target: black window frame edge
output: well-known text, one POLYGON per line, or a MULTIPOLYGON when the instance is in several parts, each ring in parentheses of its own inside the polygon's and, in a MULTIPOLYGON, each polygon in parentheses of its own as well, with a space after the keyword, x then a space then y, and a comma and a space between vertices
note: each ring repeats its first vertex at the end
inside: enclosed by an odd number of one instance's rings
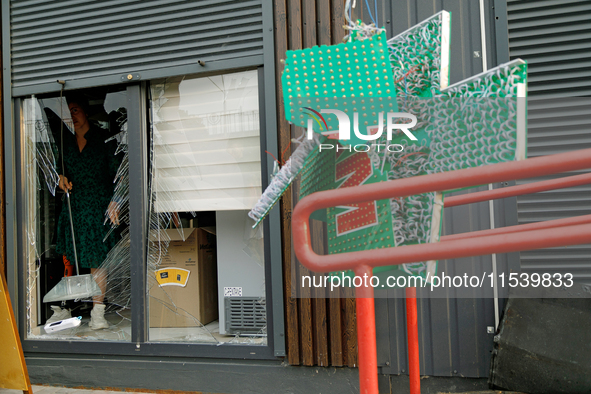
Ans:
MULTIPOLYGON (((490 38, 494 37, 495 46, 491 46, 491 52, 494 51, 496 61, 493 65, 498 65, 506 63, 510 61, 509 51, 508 28, 507 0, 489 0, 489 16, 487 20, 487 34, 490 38)), ((496 211, 504 214, 505 226, 511 226, 518 225, 517 197, 511 197, 494 201, 496 211)), ((506 272, 521 272, 520 252, 506 253, 507 259, 507 263, 506 272)), ((501 182, 498 187, 510 187, 516 184, 514 180, 508 180, 505 182, 501 182)), ((504 308, 507 298, 503 298, 499 305, 502 311, 504 308)))
POLYGON ((2 76, 3 80, 2 105, 3 118, 4 158, 5 172, 4 176, 5 188, 5 219, 6 231, 5 235, 6 245, 5 257, 7 277, 8 292, 12 295, 11 299, 13 310, 17 312, 15 317, 19 324, 19 303, 21 296, 17 290, 22 286, 17 286, 18 276, 17 264, 15 263, 17 247, 16 242, 16 210, 14 204, 16 200, 16 181, 14 172, 15 154, 15 135, 12 129, 13 121, 12 117, 13 113, 12 108, 11 84, 10 29, 10 6, 8 0, 2 0, 1 6, 2 26, 2 57, 3 71, 2 76))
MULTIPOLYGON (((2 0, 3 97, 5 151, 6 219, 6 255, 9 293, 14 295, 12 301, 25 355, 38 355, 54 353, 64 356, 71 354, 131 356, 155 356, 228 359, 261 359, 274 360, 285 355, 285 345, 283 301, 282 252, 279 210, 275 207, 263 223, 265 264, 265 279, 267 318, 267 345, 226 345, 199 343, 149 342, 146 334, 148 318, 146 311, 147 299, 145 288, 145 272, 147 253, 146 237, 140 238, 147 228, 147 211, 140 212, 145 204, 147 188, 140 189, 147 181, 147 136, 137 133, 134 143, 138 148, 129 154, 142 163, 129 170, 137 173, 134 189, 141 204, 133 214, 137 218, 131 236, 137 246, 132 250, 131 275, 133 284, 132 298, 139 306, 132 311, 132 338, 131 342, 42 340, 26 339, 26 311, 18 306, 24 304, 26 284, 23 246, 25 235, 19 223, 23 223, 23 208, 17 197, 24 194, 22 152, 25 137, 20 129, 20 119, 22 96, 60 91, 60 85, 50 86, 46 84, 15 90, 11 89, 10 44, 10 0, 2 0)), ((266 188, 274 163, 264 151, 278 152, 277 141, 273 19, 273 6, 271 0, 261 0, 270 3, 271 7, 263 7, 263 31, 264 55, 208 63, 204 67, 197 64, 145 71, 140 79, 127 84, 128 99, 137 119, 130 121, 130 127, 147 130, 147 97, 145 80, 189 74, 197 76, 227 73, 247 69, 257 69, 259 81, 259 100, 261 132, 261 164, 262 190, 266 188)), ((109 85, 123 85, 118 75, 116 83, 111 76, 68 81, 66 87, 70 90, 109 85)))

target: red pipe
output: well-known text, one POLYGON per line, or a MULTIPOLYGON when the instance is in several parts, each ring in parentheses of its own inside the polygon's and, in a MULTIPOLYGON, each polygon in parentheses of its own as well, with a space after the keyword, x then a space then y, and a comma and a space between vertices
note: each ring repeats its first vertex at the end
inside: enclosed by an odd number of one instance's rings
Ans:
POLYGON ((529 194, 546 191, 583 185, 591 184, 591 173, 565 177, 558 179, 536 182, 533 183, 477 192, 463 195, 446 197, 444 201, 444 207, 451 207, 479 202, 529 194))
POLYGON ((359 261, 365 261, 372 267, 395 265, 414 262, 450 259, 537 249, 591 243, 591 226, 587 224, 561 227, 560 232, 552 228, 507 234, 490 235, 474 238, 469 244, 462 239, 435 243, 423 244, 345 253, 332 255, 317 255, 306 243, 306 239, 295 235, 296 227, 292 227, 294 237, 295 253, 299 261, 314 272, 327 272, 347 270, 353 270, 359 265, 359 261))
POLYGON ((584 215, 571 218, 559 219, 539 222, 494 229, 448 235, 440 237, 440 242, 453 240, 474 238, 488 235, 505 234, 549 228, 556 228, 580 224, 591 223, 591 215, 584 215))
POLYGON ((315 204, 320 209, 358 202, 362 202, 409 196, 431 192, 460 189, 490 183, 500 182, 509 179, 515 180, 584 169, 591 168, 591 148, 578 151, 533 158, 517 162, 502 163, 467 169, 420 176, 341 189, 317 192, 297 202, 296 210, 300 205, 315 204))
POLYGON ((420 366, 419 353, 418 330, 417 300, 416 297, 416 287, 408 287, 405 289, 406 301, 407 327, 408 361, 410 385, 410 394, 420 394, 420 366))
MULTIPOLYGON (((359 367, 360 394, 378 394, 378 377, 377 360, 376 337, 374 289, 370 285, 356 288, 357 335, 359 367)), ((364 265, 359 267, 355 271, 356 275, 360 277, 366 276, 372 277, 372 269, 368 266, 364 265)))
MULTIPOLYGON (((591 227, 587 223, 563 226, 559 232, 550 227, 526 231, 516 228, 514 233, 491 233, 479 236, 467 243, 462 239, 453 239, 443 242, 355 252, 335 255, 318 256, 312 249, 309 227, 309 217, 315 210, 342 205, 407 196, 445 190, 452 190, 511 179, 520 179, 583 169, 591 167, 591 149, 513 162, 410 178, 356 187, 315 193, 299 201, 292 215, 292 230, 295 254, 303 265, 315 272, 327 272, 354 269, 357 275, 371 275, 373 267, 423 261, 449 259, 481 255, 588 243, 591 239, 591 227)), ((357 316, 359 353, 360 387, 362 393, 377 393, 377 356, 375 340, 375 307, 373 297, 373 287, 357 288, 357 316)), ((408 329, 409 334, 417 331, 408 329)), ((409 358, 409 373, 411 362, 409 358)), ((409 357, 411 352, 409 344, 409 357)))
POLYGON ((373 267, 413 262, 474 256, 485 254, 501 253, 532 249, 588 243, 591 239, 591 226, 584 225, 563 227, 564 230, 558 233, 551 229, 536 230, 528 233, 502 234, 479 237, 467 245, 461 240, 452 240, 437 244, 426 244, 353 252, 344 254, 320 256, 312 251, 309 227, 309 217, 315 210, 354 203, 413 195, 442 190, 452 190, 482 184, 498 182, 507 179, 519 179, 544 175, 554 173, 578 170, 591 167, 591 149, 577 151, 513 162, 397 180, 355 187, 314 193, 298 202, 292 216, 292 230, 296 256, 308 268, 316 272, 326 272, 353 269, 362 261, 367 262, 373 267))

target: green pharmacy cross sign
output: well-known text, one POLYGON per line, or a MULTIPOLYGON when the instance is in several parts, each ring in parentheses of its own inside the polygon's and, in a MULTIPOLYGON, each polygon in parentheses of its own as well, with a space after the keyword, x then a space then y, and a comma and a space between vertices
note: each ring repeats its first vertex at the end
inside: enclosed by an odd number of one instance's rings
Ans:
MULTIPOLYGON (((355 35, 346 43, 287 52, 282 82, 286 119, 304 129, 300 144, 284 167, 276 173, 271 183, 250 215, 258 224, 297 175, 301 175, 300 198, 316 192, 522 159, 526 158, 526 63, 516 59, 449 87, 450 13, 443 11, 389 40, 384 33, 355 35)), ((439 241, 442 218, 443 193, 421 195, 331 208, 315 214, 315 218, 328 223, 328 250, 330 254, 439 241)), ((425 279, 436 274, 436 261, 429 261, 374 269, 375 276, 383 273, 419 276, 425 279)))

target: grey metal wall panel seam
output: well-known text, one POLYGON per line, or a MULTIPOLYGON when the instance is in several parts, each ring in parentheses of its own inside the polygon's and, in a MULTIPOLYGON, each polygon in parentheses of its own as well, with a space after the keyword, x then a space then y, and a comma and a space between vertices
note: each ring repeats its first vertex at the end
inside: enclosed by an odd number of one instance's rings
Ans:
MULTIPOLYGON (((286 355, 285 340, 284 313, 283 275, 282 256, 281 227, 279 209, 274 209, 270 214, 267 223, 269 233, 268 242, 264 243, 269 246, 270 280, 271 284, 265 288, 271 292, 271 307, 273 351, 275 356, 282 357, 286 355)), ((265 137, 266 150, 276 151, 278 144, 276 107, 277 99, 275 92, 275 60, 274 37, 274 8, 271 0, 263 0, 263 69, 264 97, 265 137)), ((266 154, 261 150, 261 155, 266 155, 260 159, 263 167, 262 173, 264 189, 273 170, 274 164, 266 154)))
MULTIPOLYGON (((11 74, 10 51, 11 47, 10 36, 10 0, 2 0, 2 63, 3 93, 2 97, 3 111, 4 165, 5 198, 6 244, 7 283, 14 312, 19 310, 19 303, 20 297, 16 297, 18 289, 18 275, 16 262, 17 256, 16 200, 15 148, 16 143, 13 128, 13 105, 11 85, 11 74)), ((17 313, 16 317, 18 325, 21 315, 17 313)))

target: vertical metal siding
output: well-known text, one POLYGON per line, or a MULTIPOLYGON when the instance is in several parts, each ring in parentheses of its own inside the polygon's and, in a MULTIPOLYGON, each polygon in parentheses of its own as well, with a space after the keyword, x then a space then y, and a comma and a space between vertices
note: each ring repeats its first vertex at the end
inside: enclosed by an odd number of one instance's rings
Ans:
MULTIPOLYGON (((484 285, 482 289, 472 289, 469 298, 465 291, 460 299, 454 289, 448 290, 449 298, 429 298, 429 290, 418 289, 419 333, 419 344, 422 375, 441 376, 486 377, 489 371, 490 356, 493 346, 493 335, 487 333, 487 327, 494 326, 494 307, 491 288, 484 285)), ((377 332, 379 347, 387 347, 391 350, 389 355, 378 351, 378 361, 382 368, 382 373, 394 374, 407 373, 406 322, 404 292, 400 290, 389 290, 388 299, 376 299, 376 309, 381 310, 388 310, 388 319, 382 320, 382 315, 376 313, 377 332)), ((488 209, 488 202, 474 204, 444 209, 443 235, 488 229, 490 225, 488 209)), ((444 273, 448 276, 474 275, 482 278, 483 273, 489 274, 492 270, 491 256, 476 257, 439 261, 438 274, 444 273)), ((505 225, 505 217, 501 201, 495 205, 495 222, 499 228, 505 225)), ((497 268, 499 273, 508 271, 508 262, 507 255, 497 255, 497 268)), ((484 187, 458 192, 457 194, 488 189, 484 187)))
POLYGON ((196 64, 198 60, 217 61, 263 54, 262 11, 262 0, 166 0, 110 0, 106 1, 70 0, 65 1, 43 0, 13 0, 10 5, 12 86, 16 90, 22 87, 52 82, 58 79, 75 79, 122 74, 189 64, 196 64))
MULTIPOLYGON (((419 340, 421 375, 442 376, 487 377, 489 368, 490 352, 493 347, 493 335, 487 333, 487 326, 494 326, 494 307, 491 287, 474 290, 471 298, 457 298, 452 288, 449 293, 449 298, 429 298, 429 291, 418 290, 419 340)), ((460 2, 453 0, 405 0, 396 2, 384 1, 378 2, 378 11, 387 16, 380 19, 380 25, 386 26, 388 37, 392 37, 443 9, 452 13, 450 71, 450 85, 483 71, 481 53, 479 1, 460 2)), ((403 290, 389 290, 388 298, 376 299, 376 325, 378 340, 378 364, 384 374, 408 374, 406 340, 406 320, 403 290), (383 316, 387 310, 387 319, 383 316)), ((488 202, 444 209, 443 235, 490 228, 488 202)), ((480 277, 484 272, 490 273, 492 269, 491 255, 439 262, 438 273, 444 272, 448 275, 475 275, 480 277)), ((487 51, 489 67, 496 65, 495 43, 490 13, 492 0, 484 2, 487 12, 487 51)), ((495 202, 495 221, 498 227, 505 225, 503 201, 495 202)), ((499 272, 507 271, 507 255, 497 256, 497 264, 499 272)), ((365 23, 371 22, 364 12, 365 23)), ((486 187, 467 191, 485 190, 486 187)))
MULTIPOLYGON (((591 147, 591 44, 591 0, 538 0, 534 1, 508 0, 507 6, 509 34, 509 47, 511 60, 518 57, 528 61, 528 157, 534 157, 591 147)), ((591 214, 591 185, 518 197, 518 223, 528 223, 587 214, 591 214)), ((544 271, 570 273, 591 283, 591 245, 580 245, 564 248, 555 248, 521 252, 521 264, 524 272, 544 271)))

